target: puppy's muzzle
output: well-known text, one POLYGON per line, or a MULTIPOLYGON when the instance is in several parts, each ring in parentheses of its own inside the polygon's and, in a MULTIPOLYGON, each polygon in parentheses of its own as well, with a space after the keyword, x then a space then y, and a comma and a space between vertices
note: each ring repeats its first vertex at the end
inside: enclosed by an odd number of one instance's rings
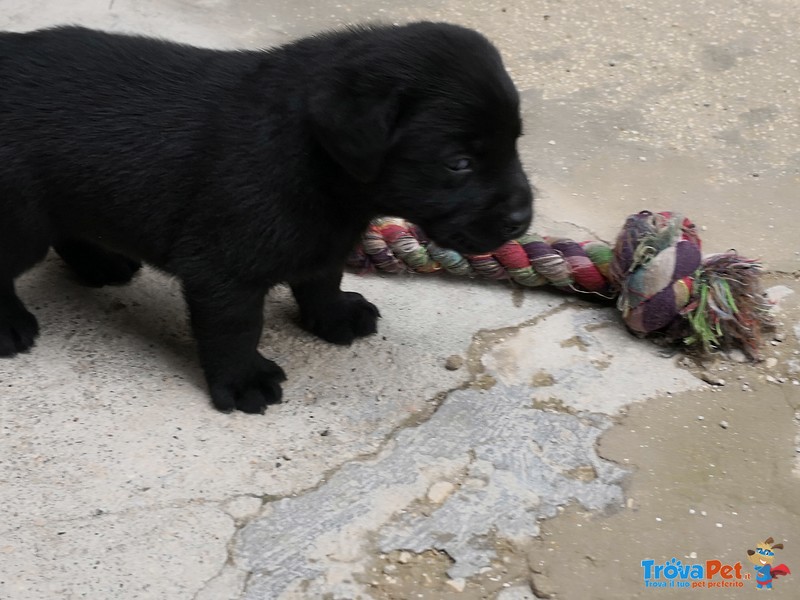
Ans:
POLYGON ((523 235, 527 230, 532 220, 532 211, 529 207, 528 209, 515 211, 508 215, 508 216, 502 230, 504 236, 513 239, 523 235))
POLYGON ((511 209, 506 216, 502 225, 502 234, 509 239, 513 239, 522 235, 527 231, 531 224, 533 216, 533 194, 526 180, 524 187, 522 186, 512 194, 509 203, 511 209))

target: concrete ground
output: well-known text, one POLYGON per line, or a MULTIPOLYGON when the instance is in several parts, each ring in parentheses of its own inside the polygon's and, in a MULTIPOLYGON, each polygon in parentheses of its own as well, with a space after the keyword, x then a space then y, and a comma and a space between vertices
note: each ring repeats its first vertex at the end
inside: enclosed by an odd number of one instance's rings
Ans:
MULTIPOLYGON (((288 373, 284 404, 260 416, 217 414, 208 404, 175 283, 148 271, 126 288, 93 290, 75 285, 52 258, 20 280, 20 293, 39 318, 44 331, 33 353, 0 363, 0 596, 5 600, 78 599, 260 600, 278 598, 495 598, 622 599, 706 592, 644 588, 642 560, 740 563, 749 575, 746 550, 770 535, 786 545, 776 557, 795 572, 774 584, 773 598, 796 598, 800 573, 800 299, 800 95, 800 15, 793 0, 487 1, 243 0, 0 0, 0 29, 21 30, 68 22, 152 34, 214 47, 267 47, 310 32, 358 21, 448 20, 478 28, 498 43, 523 96, 526 135, 520 144, 527 168, 539 189, 537 232, 612 239, 628 214, 645 208, 681 210, 700 224, 707 251, 732 248, 765 261, 778 327, 760 365, 741 363, 738 353, 697 362, 626 334, 615 311, 543 291, 440 278, 348 276, 346 284, 377 302, 383 314, 380 334, 344 349, 313 340, 294 325, 295 309, 285 289, 271 294, 263 345, 288 373), (445 370, 446 357, 463 356, 461 369, 445 370)), ((755 582, 743 579, 744 588, 706 589, 715 598, 751 598, 755 582)))

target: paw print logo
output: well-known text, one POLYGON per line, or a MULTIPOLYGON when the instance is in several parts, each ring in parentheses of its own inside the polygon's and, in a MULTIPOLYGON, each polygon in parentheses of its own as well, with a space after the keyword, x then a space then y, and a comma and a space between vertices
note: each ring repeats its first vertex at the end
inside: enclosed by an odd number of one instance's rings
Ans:
POLYGON ((674 557, 665 563, 663 572, 664 576, 668 579, 674 579, 680 574, 682 563, 681 561, 674 557))

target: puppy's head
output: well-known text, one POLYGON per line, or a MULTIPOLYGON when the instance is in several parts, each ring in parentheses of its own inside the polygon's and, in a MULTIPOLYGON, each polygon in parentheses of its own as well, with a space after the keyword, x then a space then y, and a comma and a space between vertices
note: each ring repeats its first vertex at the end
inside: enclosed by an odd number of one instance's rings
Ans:
POLYGON ((416 223, 438 244, 465 253, 485 253, 524 233, 531 221, 533 195, 517 154, 516 143, 521 131, 518 94, 495 47, 477 32, 450 24, 418 23, 400 27, 357 29, 346 34, 333 60, 333 76, 312 94, 310 105, 315 134, 322 147, 345 172, 368 192, 374 213, 403 217, 416 223))

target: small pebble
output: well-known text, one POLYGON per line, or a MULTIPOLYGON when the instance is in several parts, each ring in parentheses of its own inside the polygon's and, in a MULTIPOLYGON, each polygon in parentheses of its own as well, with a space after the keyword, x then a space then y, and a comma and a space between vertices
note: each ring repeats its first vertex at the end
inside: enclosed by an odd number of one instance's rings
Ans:
POLYGON ((770 357, 765 360, 765 367, 769 369, 771 369, 778 365, 778 359, 774 357, 770 357))
POLYGON ((722 528, 723 526, 723 524, 718 522, 716 524, 717 529, 718 528, 722 528))
POLYGON ((697 554, 696 552, 692 552, 689 554, 689 558, 694 559, 696 559, 698 555, 697 554))
POLYGON ((697 513, 696 512, 694 509, 689 509, 689 514, 693 515, 697 513))
POLYGON ((453 579, 448 579, 446 583, 458 592, 463 592, 466 586, 466 580, 463 578, 457 578, 453 579))
POLYGON ((700 514, 702 515, 700 516, 707 516, 707 511, 702 510, 700 514))
POLYGON ((445 367, 447 370, 454 371, 459 369, 463 366, 464 360, 460 355, 451 355, 446 359, 445 363, 445 367))
POLYGON ((719 424, 721 428, 726 429, 728 429, 729 425, 728 421, 722 420, 719 424))
POLYGON ((783 285, 778 285, 769 288, 765 290, 767 298, 772 304, 777 304, 784 299, 795 292, 787 286, 783 285))
POLYGON ((700 415, 698 417, 697 415, 697 420, 702 421, 704 420, 704 416, 700 415))
POLYGON ((742 391, 748 391, 751 389, 749 384, 745 382, 746 383, 742 383, 741 387, 742 391))
POLYGON ((749 361, 746 355, 742 350, 738 349, 733 349, 728 352, 728 359, 738 363, 744 363, 749 361))
POLYGON ((786 338, 786 337, 785 333, 781 332, 777 332, 773 337, 773 340, 779 342, 784 342, 786 338))
POLYGON ((396 565, 390 564, 383 567, 383 573, 389 575, 396 572, 398 568, 396 565))
POLYGON ((772 383, 778 383, 778 380, 774 377, 770 375, 767 375, 766 377, 766 381, 772 383))
POLYGON ((406 564, 410 561, 411 557, 411 553, 410 553, 406 551, 403 551, 399 553, 397 561, 402 564, 406 564))
POLYGON ((718 386, 725 386, 725 380, 721 378, 715 376, 707 371, 704 371, 701 375, 701 379, 707 383, 711 385, 718 386))

